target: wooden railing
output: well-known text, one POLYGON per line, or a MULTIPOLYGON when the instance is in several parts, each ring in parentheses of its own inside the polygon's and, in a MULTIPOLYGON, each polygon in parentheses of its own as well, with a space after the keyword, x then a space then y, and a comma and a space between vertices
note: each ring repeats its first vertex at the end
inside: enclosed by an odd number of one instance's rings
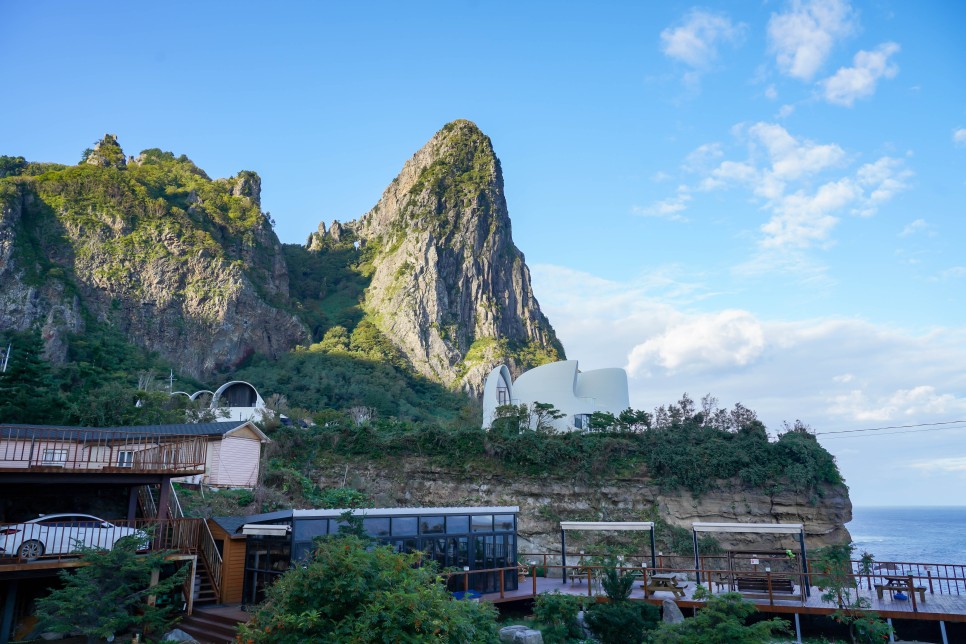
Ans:
POLYGON ((216 603, 221 601, 221 590, 223 559, 217 548, 212 534, 206 521, 202 520, 199 531, 199 552, 207 568, 214 593, 216 603))
POLYGON ((0 426, 0 471, 38 470, 51 473, 97 470, 106 470, 117 473, 169 473, 183 475, 202 472, 205 466, 207 438, 202 436, 129 433, 98 429, 9 426, 0 426))

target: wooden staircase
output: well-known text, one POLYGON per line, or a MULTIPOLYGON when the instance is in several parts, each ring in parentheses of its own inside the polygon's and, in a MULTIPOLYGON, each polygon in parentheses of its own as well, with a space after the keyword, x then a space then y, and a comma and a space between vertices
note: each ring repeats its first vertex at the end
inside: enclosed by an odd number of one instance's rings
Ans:
POLYGON ((212 581, 212 576, 209 568, 203 557, 199 557, 197 561, 196 579, 194 597, 194 605, 196 606, 217 603, 219 599, 217 591, 212 581))
POLYGON ((223 607, 210 606, 196 609, 193 614, 184 618, 176 627, 191 635, 202 644, 235 644, 238 624, 247 622, 251 617, 234 607, 223 607))

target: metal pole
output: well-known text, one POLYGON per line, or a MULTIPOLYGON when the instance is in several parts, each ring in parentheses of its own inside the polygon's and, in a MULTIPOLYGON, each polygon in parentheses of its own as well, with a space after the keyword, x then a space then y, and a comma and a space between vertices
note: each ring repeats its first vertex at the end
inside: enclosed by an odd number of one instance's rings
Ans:
POLYGON ((892 627, 892 618, 887 618, 887 622, 890 628, 889 638, 889 642, 895 642, 894 630, 892 627))
POLYGON ((563 584, 566 584, 567 580, 567 576, 566 543, 565 530, 561 527, 561 551, 563 571, 563 584))
POLYGON ((948 640, 946 632, 945 622, 942 620, 940 620, 939 623, 941 631, 942 641, 943 644, 948 644, 948 640))
POLYGON ((701 583, 701 575, 699 559, 699 551, 698 540, 696 530, 692 529, 693 538, 694 558, 695 567, 696 575, 696 583, 699 584, 701 583))
POLYGON ((805 542, 804 535, 804 528, 800 532, 800 546, 802 561, 802 568, 804 575, 804 588, 806 597, 810 597, 810 581, 805 542))
POLYGON ((657 567, 656 562, 656 544, 655 531, 653 525, 650 530, 651 544, 651 564, 652 570, 657 567))
POLYGON ((6 371, 9 359, 12 349, 12 344, 13 343, 9 344, 3 359, 2 368, 1 372, 5 373, 6 371))
POLYGON ((802 640, 799 614, 794 612, 794 617, 796 636, 796 644, 802 644, 802 640))

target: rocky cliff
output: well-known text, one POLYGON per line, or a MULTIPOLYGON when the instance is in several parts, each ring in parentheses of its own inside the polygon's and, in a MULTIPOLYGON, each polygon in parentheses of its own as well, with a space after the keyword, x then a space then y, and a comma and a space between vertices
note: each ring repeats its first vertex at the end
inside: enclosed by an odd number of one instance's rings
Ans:
POLYGON ((563 349, 534 295, 524 256, 513 244, 500 164, 490 141, 472 122, 461 120, 446 125, 406 163, 375 206, 358 220, 341 226, 338 222, 309 239, 309 248, 320 248, 327 235, 338 240, 349 233, 372 251, 374 271, 365 296, 364 309, 382 333, 403 352, 418 372, 451 387, 479 395, 486 374, 495 365, 507 362, 515 372, 564 357, 563 349))
POLYGON ((199 378, 234 366, 253 353, 280 356, 306 337, 305 327, 283 307, 288 304, 288 274, 279 243, 259 205, 260 182, 256 173, 244 172, 233 178, 212 181, 186 157, 151 149, 127 160, 114 135, 107 135, 79 166, 59 167, 32 177, 29 164, 21 174, 0 181, 0 330, 20 330, 42 325, 48 358, 57 363, 66 359, 68 334, 82 332, 90 322, 118 329, 129 341, 160 353, 181 372, 199 378))
MULTIPOLYGON (((762 488, 753 488, 736 481, 719 481, 717 486, 697 499, 687 490, 664 491, 645 475, 583 481, 564 475, 534 478, 483 472, 472 474, 431 464, 423 460, 410 458, 395 461, 393 469, 367 462, 336 463, 322 471, 321 486, 340 487, 347 478, 354 487, 370 494, 379 507, 516 505, 520 507, 519 531, 521 552, 559 552, 560 540, 559 520, 599 520, 609 521, 656 520, 672 527, 688 529, 696 521, 723 522, 804 523, 809 548, 850 541, 850 536, 844 525, 851 520, 852 508, 845 485, 822 485, 821 495, 810 499, 790 491, 770 493, 762 488)), ((718 541, 725 548, 761 547, 790 548, 795 544, 767 543, 767 537, 738 535, 719 535, 718 541)))

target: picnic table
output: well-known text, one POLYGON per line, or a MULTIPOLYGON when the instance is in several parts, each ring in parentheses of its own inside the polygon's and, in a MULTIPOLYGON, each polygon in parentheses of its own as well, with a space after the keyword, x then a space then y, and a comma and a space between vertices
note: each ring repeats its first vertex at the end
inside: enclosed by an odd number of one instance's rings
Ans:
POLYGON ((911 575, 899 576, 883 575, 884 583, 875 585, 877 593, 878 599, 882 600, 885 591, 891 594, 904 591, 913 592, 918 592, 922 601, 925 602, 925 592, 926 588, 923 586, 914 586, 911 575))
POLYGON ((684 597, 687 583, 679 583, 675 573, 656 573, 648 576, 646 581, 643 585, 645 599, 651 593, 661 591, 671 592, 677 597, 684 597))

